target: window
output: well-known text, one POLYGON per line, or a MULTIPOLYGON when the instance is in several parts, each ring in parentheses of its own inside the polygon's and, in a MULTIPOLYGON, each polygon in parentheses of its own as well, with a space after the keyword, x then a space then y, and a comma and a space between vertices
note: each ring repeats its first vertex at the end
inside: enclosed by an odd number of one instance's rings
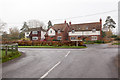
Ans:
POLYGON ((29 33, 30 32, 27 32, 27 36, 29 33))
POLYGON ((58 30, 58 35, 60 32, 60 30, 58 30))
POLYGON ((38 32, 36 31, 32 31, 32 34, 38 34, 38 32))
POLYGON ((75 30, 72 30, 72 33, 75 33, 75 30))
POLYGON ((97 40, 97 36, 92 36, 92 40, 97 40))
POLYGON ((52 33, 52 30, 49 32, 52 33))
POLYGON ((29 36, 26 36, 26 38, 29 38, 29 36))
POLYGON ((32 40, 38 40, 38 37, 32 37, 32 40))
POLYGON ((92 32, 96 32, 96 29, 92 29, 92 32))
POLYGON ((71 37, 71 40, 75 40, 75 37, 71 37))
POLYGON ((57 40, 61 40, 62 38, 63 37, 59 36, 58 35, 57 40))

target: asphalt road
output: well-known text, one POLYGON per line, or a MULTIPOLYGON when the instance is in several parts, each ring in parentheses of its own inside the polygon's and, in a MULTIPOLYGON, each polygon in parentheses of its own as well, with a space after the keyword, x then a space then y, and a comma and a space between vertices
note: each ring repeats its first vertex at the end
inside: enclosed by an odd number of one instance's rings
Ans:
POLYGON ((21 57, 11 61, 7 62, 2 65, 3 67, 3 75, 2 73, 3 78, 117 78, 118 76, 118 70, 115 65, 114 63, 114 59, 115 57, 118 53, 118 49, 116 48, 108 48, 108 45, 106 44, 103 44, 99 45, 88 45, 88 48, 82 49, 53 49, 35 48, 21 48, 18 50, 24 52, 22 56, 21 57))

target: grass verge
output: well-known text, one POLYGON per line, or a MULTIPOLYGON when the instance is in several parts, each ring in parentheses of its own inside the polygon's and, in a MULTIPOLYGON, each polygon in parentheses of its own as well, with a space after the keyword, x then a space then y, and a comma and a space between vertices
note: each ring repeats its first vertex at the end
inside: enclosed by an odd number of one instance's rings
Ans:
POLYGON ((19 51, 15 51, 14 49, 13 53, 11 50, 8 50, 7 57, 5 54, 5 50, 1 50, 1 53, 0 58, 2 61, 1 62, 3 63, 16 58, 20 57, 22 55, 19 51))
POLYGON ((18 46, 18 48, 87 48, 84 46, 18 46))
POLYGON ((111 45, 120 45, 120 43, 114 43, 111 45))

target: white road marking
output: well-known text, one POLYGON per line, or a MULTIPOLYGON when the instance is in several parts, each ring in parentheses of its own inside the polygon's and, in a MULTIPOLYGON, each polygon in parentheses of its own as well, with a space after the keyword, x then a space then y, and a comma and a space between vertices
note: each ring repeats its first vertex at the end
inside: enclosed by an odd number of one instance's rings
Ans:
POLYGON ((68 53, 64 56, 67 57, 70 53, 70 51, 68 51, 68 53))
POLYGON ((47 72, 41 77, 41 79, 45 78, 51 71, 61 63, 61 61, 60 61, 55 65, 47 72))

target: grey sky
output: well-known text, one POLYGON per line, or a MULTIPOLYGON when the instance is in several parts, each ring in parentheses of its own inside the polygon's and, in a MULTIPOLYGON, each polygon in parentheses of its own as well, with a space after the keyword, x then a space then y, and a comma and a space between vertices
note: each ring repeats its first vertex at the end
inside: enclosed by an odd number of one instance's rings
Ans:
POLYGON ((101 17, 103 20, 103 24, 107 16, 111 16, 115 21, 118 25, 118 1, 120 0, 0 0, 0 19, 1 19, 8 24, 7 26, 7 30, 11 27, 17 27, 21 28, 23 24, 24 21, 27 21, 32 19, 36 19, 42 21, 47 25, 48 20, 51 20, 53 24, 62 23, 65 21, 63 20, 67 20, 67 22, 71 21, 73 23, 80 23, 93 22, 97 22, 101 17), (99 13, 106 12, 111 10, 112 12, 101 14, 97 14, 95 13, 99 13), (88 16, 84 16, 87 15, 92 15, 90 14, 95 14, 97 15, 88 16), (72 17, 76 17, 78 18, 70 18, 72 17), (66 19, 69 18, 71 19, 66 19), (56 20, 59 19, 61 20, 56 20), (78 15, 79 17, 77 17, 78 15), (115 10, 113 11, 112 10, 115 10))

